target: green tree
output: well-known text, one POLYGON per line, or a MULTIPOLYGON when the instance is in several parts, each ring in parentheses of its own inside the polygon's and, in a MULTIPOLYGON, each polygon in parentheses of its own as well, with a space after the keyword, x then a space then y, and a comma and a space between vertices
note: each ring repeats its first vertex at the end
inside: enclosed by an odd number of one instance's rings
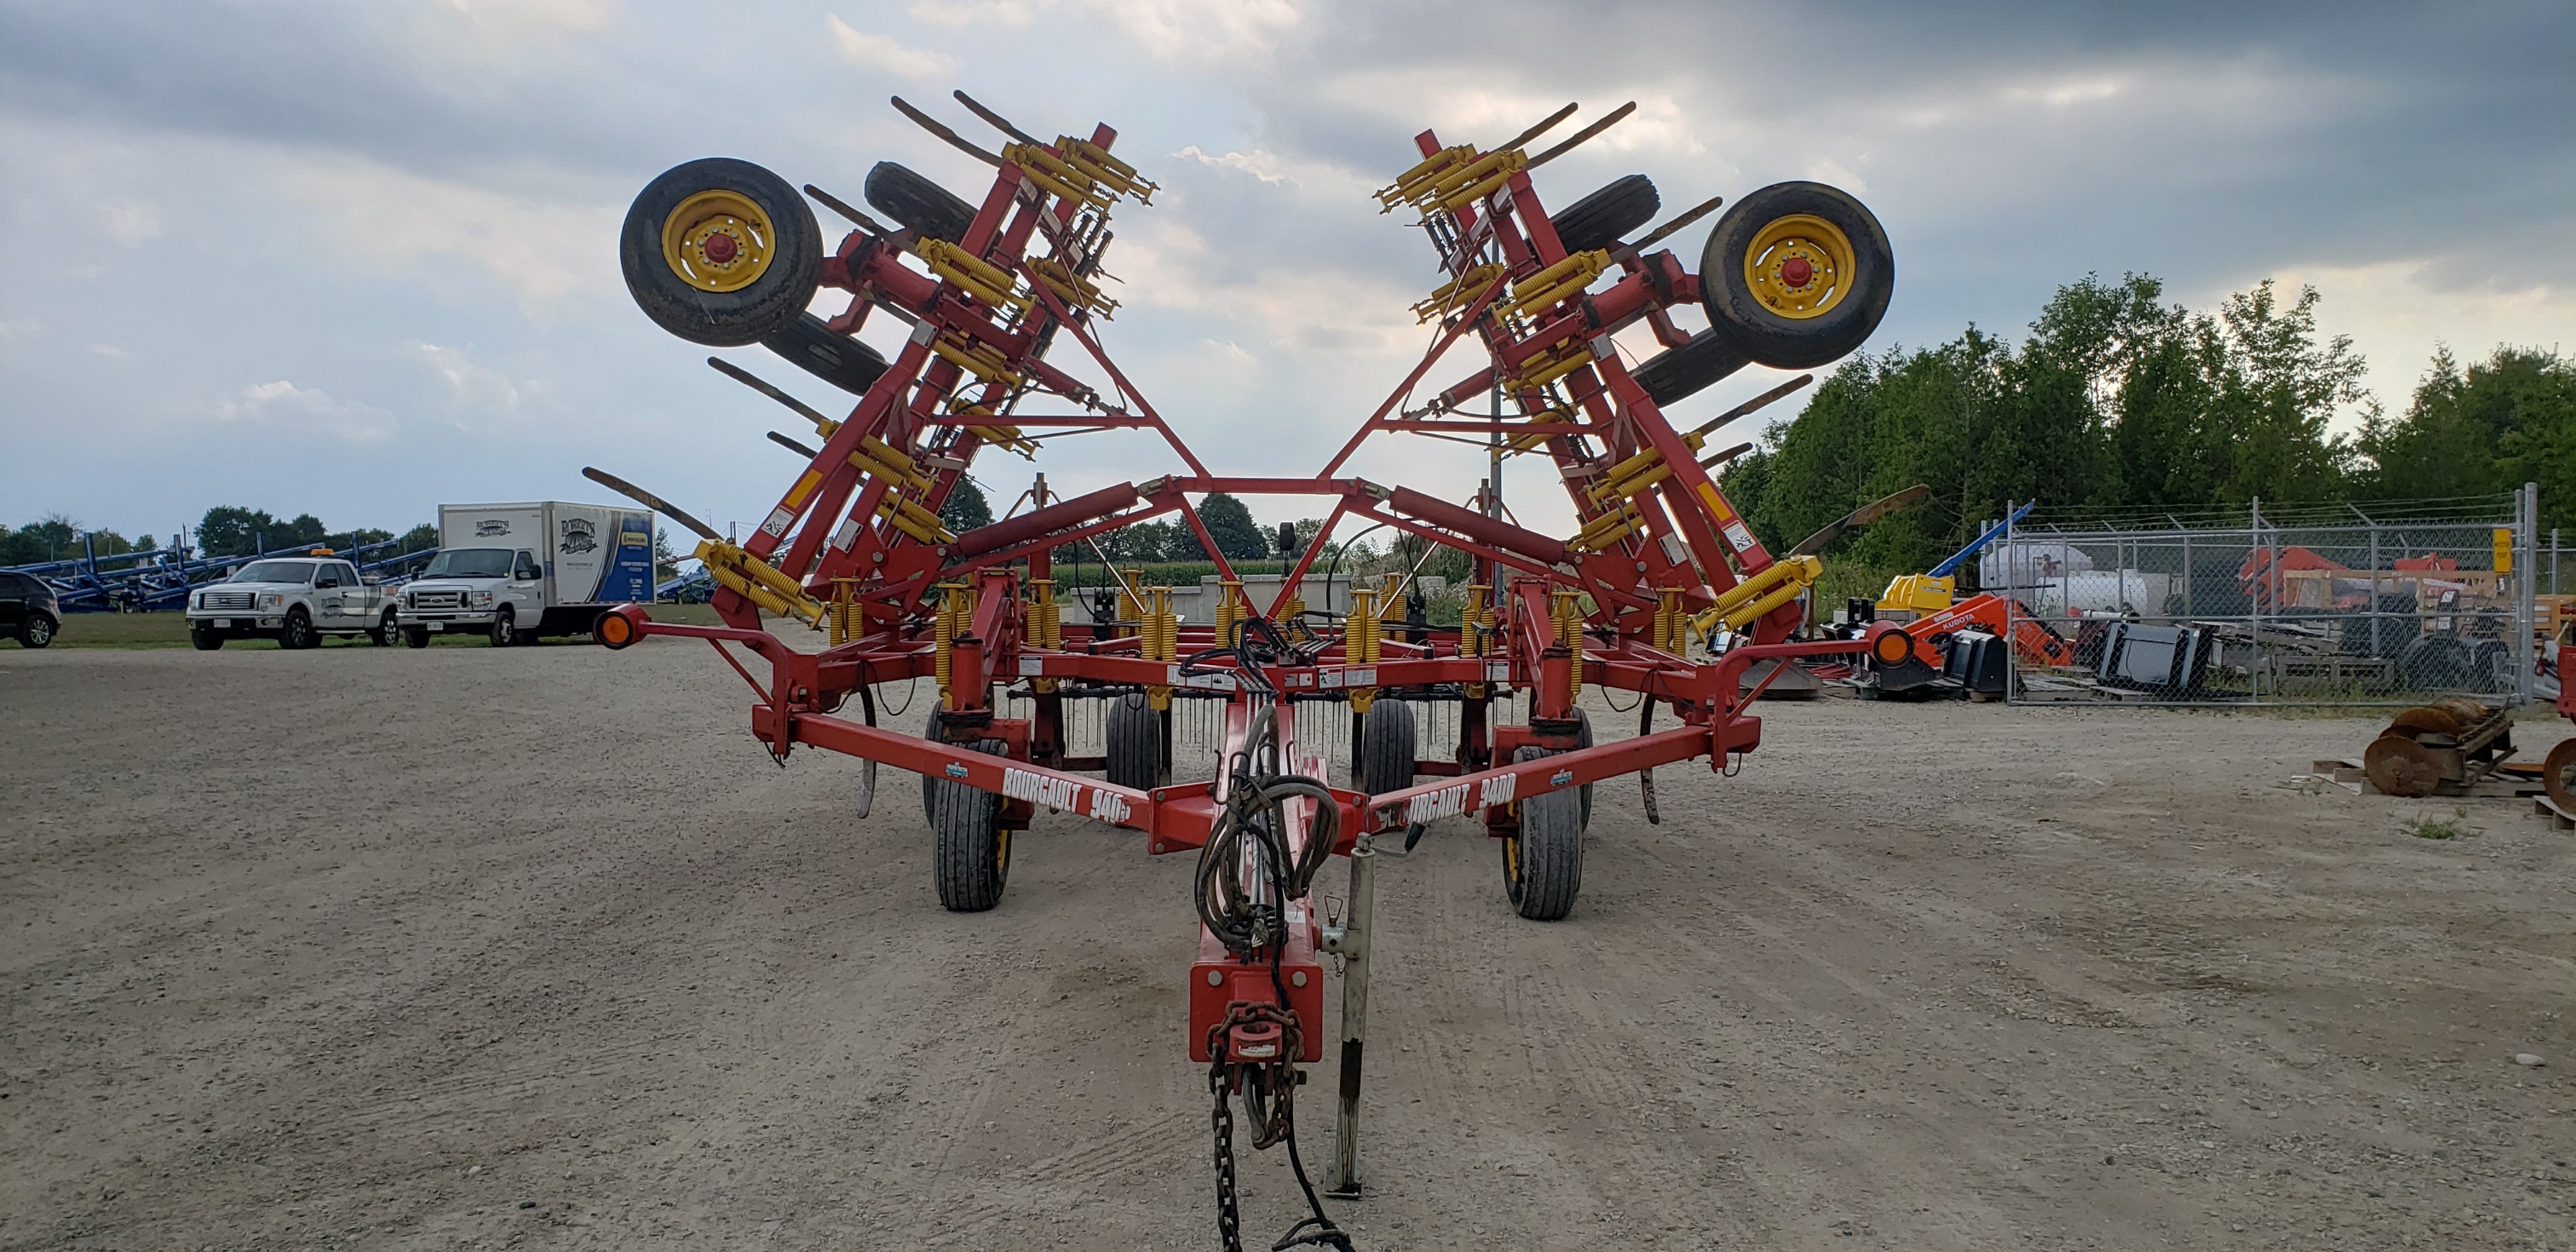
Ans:
POLYGON ((2576 513, 2576 396, 2576 364, 2552 352, 2500 346, 2486 362, 2462 368, 2448 347, 2438 348, 2404 415, 2394 418, 2376 414, 2365 425, 2358 445, 2367 462, 2358 477, 2357 494, 2366 499, 2434 498, 2505 493, 2527 481, 2540 483, 2545 524, 2558 525, 2576 513))
POLYGON ((991 524, 993 520, 989 502, 980 488, 970 479, 960 476, 939 510, 939 516, 950 531, 960 533, 991 524))
POLYGON ((234 506, 217 506, 209 509, 199 522, 196 539, 200 555, 211 557, 255 555, 262 536, 272 548, 286 544, 284 527, 266 511, 234 506))
MULTIPOLYGON (((285 543, 300 546, 313 546, 325 544, 329 537, 327 529, 319 519, 310 513, 303 513, 284 523, 285 543)), ((273 547, 281 541, 273 534, 270 540, 273 547)))
MULTIPOLYGON (((1197 512, 1211 539, 1229 560, 1257 559, 1269 553, 1273 543, 1253 520, 1246 505, 1239 498, 1218 491, 1203 497, 1197 506, 1197 512)), ((1185 560, 1206 559, 1207 555, 1194 530, 1181 520, 1169 549, 1173 559, 1185 560)))
POLYGON ((2035 499, 2049 506, 2245 503, 2249 497, 2295 502, 2341 499, 2359 462, 2352 444, 2327 430, 2343 406, 2371 404, 2358 385, 2364 364, 2347 339, 2318 333, 2313 289, 2283 305, 2270 282, 2228 299, 2214 315, 2162 304, 2160 282, 2134 273, 2113 284, 2091 276, 2059 289, 2017 347, 1972 327, 1939 347, 1853 358, 1815 391, 1802 413, 1765 431, 1760 449, 1731 463, 1723 478, 1727 491, 1766 545, 1789 546, 1861 505, 1921 482, 1934 488, 1930 502, 1839 541, 1835 555, 1881 568, 1923 568, 1969 539, 2011 503, 2035 499))
POLYGON ((677 576, 679 559, 674 550, 667 528, 656 526, 653 547, 656 581, 667 581, 677 576))

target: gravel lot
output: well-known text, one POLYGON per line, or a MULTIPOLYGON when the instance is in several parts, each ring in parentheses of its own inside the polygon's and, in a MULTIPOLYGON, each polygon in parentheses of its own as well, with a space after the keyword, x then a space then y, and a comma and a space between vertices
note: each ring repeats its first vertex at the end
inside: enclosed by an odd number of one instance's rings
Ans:
MULTIPOLYGON (((890 775, 871 819, 851 821, 856 764, 817 752, 775 769, 746 734, 739 681, 699 646, 663 641, 636 648, 0 651, 0 1249, 1212 1247, 1204 1076, 1184 1060, 1182 978, 1195 946, 1184 857, 1147 857, 1136 835, 1053 815, 1019 843, 1008 897, 989 915, 941 913, 909 776, 890 775)), ((1663 825, 1645 825, 1633 783, 1602 787, 1580 906, 1559 925, 1512 918, 1489 841, 1452 821, 1380 876, 1381 932, 1365 1147, 1374 1194, 1336 1209, 1364 1248, 2566 1247, 2576 1242, 2575 842, 2507 803, 2403 802, 2288 785, 2313 757, 2357 755, 2375 722, 2287 717, 1829 702, 1768 707, 1768 742, 1736 778, 1663 770, 1663 825), (2460 839, 2420 840, 2402 827, 2465 807, 2460 839)), ((1243 1149, 1247 1236, 1262 1247, 1299 1214, 1283 1157, 1243 1149)), ((1329 1065, 1304 1102, 1309 1161, 1330 1155, 1329 1065)), ((2544 752, 2566 727, 2532 721, 2524 755, 2544 752)))

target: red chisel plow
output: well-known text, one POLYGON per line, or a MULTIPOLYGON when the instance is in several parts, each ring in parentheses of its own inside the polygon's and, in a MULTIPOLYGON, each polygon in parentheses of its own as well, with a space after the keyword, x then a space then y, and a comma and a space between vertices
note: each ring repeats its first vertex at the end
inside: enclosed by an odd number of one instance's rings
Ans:
MULTIPOLYGON (((706 345, 762 344, 858 398, 836 419, 725 363, 713 363, 810 420, 818 446, 772 436, 810 459, 757 530, 737 546, 661 499, 594 469, 588 474, 696 529, 720 628, 659 622, 637 604, 604 615, 596 634, 611 649, 653 634, 707 639, 752 687, 751 731, 779 761, 807 744, 921 774, 940 902, 955 911, 992 909, 1005 889, 1013 839, 1043 806, 1140 831, 1149 854, 1194 853, 1202 942, 1189 976, 1188 1053, 1209 1066, 1223 1236, 1237 1247, 1231 1128, 1238 1105, 1258 1148, 1285 1142, 1303 1186, 1292 1108, 1303 1065, 1323 1059, 1327 960, 1341 969, 1340 1104, 1330 1190, 1360 1194, 1356 1140, 1373 870, 1381 838, 1472 815, 1500 847, 1508 899, 1524 918, 1562 919, 1578 896, 1590 783, 1699 758, 1719 769, 1761 739, 1750 701, 1791 658, 1868 651, 1874 639, 1794 641, 1817 559, 1768 553, 1729 505, 1699 453, 1709 431, 1797 388, 1804 378, 1685 432, 1661 408, 1754 362, 1785 369, 1823 365, 1857 348, 1882 317, 1894 278, 1886 235, 1864 207, 1837 189, 1802 181, 1761 188, 1720 215, 1693 271, 1657 242, 1719 207, 1713 200, 1627 242, 1660 208, 1652 183, 1632 174, 1551 215, 1530 173, 1625 116, 1626 107, 1535 156, 1526 149, 1574 106, 1492 150, 1416 136, 1419 160, 1376 197, 1420 221, 1442 275, 1415 311, 1433 335, 1420 362, 1314 478, 1211 473, 1107 355, 1098 333, 1116 304, 1100 288, 1111 210, 1158 187, 1117 154, 1109 127, 1043 142, 957 93, 1010 142, 987 152, 897 99, 899 110, 995 170, 979 203, 890 162, 870 171, 863 196, 887 223, 808 185, 804 193, 856 227, 829 248, 804 197, 766 169, 722 158, 684 163, 648 184, 625 220, 620 259, 636 302, 665 330, 706 345), (1580 519, 1574 536, 1546 536, 1504 518, 1491 479, 1473 507, 1335 472, 1380 433, 1446 438, 1553 462, 1580 519), (954 534, 939 510, 980 454, 1040 455, 1046 440, 1131 428, 1160 434, 1183 471, 1061 499, 1037 486, 1024 513, 954 534), (1183 623, 1162 589, 1120 575, 1114 609, 1065 621, 1051 563, 1060 549, 1172 514, 1195 534, 1220 571, 1212 621, 1183 623), (1337 528, 1383 525, 1466 555, 1473 571, 1456 628, 1401 619, 1408 579, 1302 597, 1337 528), (1328 519, 1266 602, 1255 604, 1190 499, 1213 492, 1328 499, 1328 519), (1170 708, 1183 699, 1222 703, 1221 769, 1203 781, 1169 779, 1170 708), (940 697, 924 735, 876 726, 875 687, 929 676, 940 697), (1586 685, 1639 694, 1640 733, 1598 743, 1577 700, 1586 685), (1418 759, 1410 703, 1453 703, 1460 737, 1446 759, 1418 759), (1351 785, 1336 786, 1298 724, 1349 717, 1351 785), (1417 408, 1401 407, 1460 340, 1473 336, 1484 360, 1417 408), (1102 702, 1105 752, 1070 755, 1067 702, 1102 702), (1335 854, 1350 859, 1347 916, 1318 916, 1316 880, 1335 854), (1631 371, 1610 336, 1642 321, 1664 350, 1631 371), (853 336, 878 315, 904 323, 903 345, 890 361, 853 336), (762 616, 799 619, 828 638, 817 652, 787 647, 762 616), (1047 361, 1080 352, 1111 382, 1102 393, 1047 361), (823 287, 848 293, 847 309, 827 321, 805 311, 823 287), (1697 302, 1711 328, 1684 335, 1667 312, 1697 302)), ((1350 1246, 1306 1187, 1315 1215, 1281 1242, 1350 1246)))

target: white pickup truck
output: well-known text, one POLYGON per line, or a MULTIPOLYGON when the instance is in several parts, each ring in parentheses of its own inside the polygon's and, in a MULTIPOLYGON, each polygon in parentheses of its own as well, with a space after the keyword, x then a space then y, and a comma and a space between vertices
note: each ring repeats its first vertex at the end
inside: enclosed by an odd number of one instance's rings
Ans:
POLYGON ((270 638, 289 650, 317 647, 325 635, 364 636, 381 646, 395 639, 395 609, 373 576, 362 576, 350 561, 318 553, 305 557, 260 559, 250 562, 225 581, 206 585, 190 592, 186 611, 192 644, 199 650, 215 650, 231 639, 270 638))

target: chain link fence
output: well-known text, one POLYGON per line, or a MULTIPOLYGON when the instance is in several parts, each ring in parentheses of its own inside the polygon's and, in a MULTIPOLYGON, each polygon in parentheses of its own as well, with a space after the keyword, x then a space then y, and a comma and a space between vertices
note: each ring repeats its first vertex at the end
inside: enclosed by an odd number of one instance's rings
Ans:
POLYGON ((2259 502, 2233 517, 2120 518, 2102 522, 2023 520, 1980 556, 1980 585, 2008 600, 2012 699, 2021 702, 2112 701, 2152 704, 2419 704, 2446 694, 2520 703, 2555 681, 2535 668, 2566 600, 2539 592, 2541 581, 2555 582, 2555 552, 2538 543, 2536 487, 2505 496, 2411 504, 2266 511, 2259 502))

